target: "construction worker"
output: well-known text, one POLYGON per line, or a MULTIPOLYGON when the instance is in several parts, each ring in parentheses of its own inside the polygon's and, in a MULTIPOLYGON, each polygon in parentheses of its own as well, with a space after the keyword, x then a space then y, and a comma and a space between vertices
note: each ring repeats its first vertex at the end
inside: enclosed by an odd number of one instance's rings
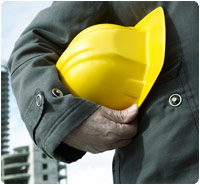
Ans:
POLYGON ((116 1, 105 2, 54 2, 52 6, 40 12, 25 30, 17 41, 8 63, 13 91, 15 95, 22 118, 33 140, 48 156, 67 163, 73 162, 79 159, 87 152, 97 153, 116 148, 113 164, 113 177, 114 183, 196 183, 198 179, 198 93, 198 54, 199 50, 198 35, 198 4, 194 2, 164 2, 124 2, 116 1), (135 104, 121 110, 106 107, 84 98, 73 96, 61 80, 56 64, 61 55, 76 36, 83 30, 93 25, 104 23, 110 23, 123 26, 133 26, 157 7, 162 7, 165 15, 166 29, 166 43, 164 64, 162 70, 140 108, 135 104))

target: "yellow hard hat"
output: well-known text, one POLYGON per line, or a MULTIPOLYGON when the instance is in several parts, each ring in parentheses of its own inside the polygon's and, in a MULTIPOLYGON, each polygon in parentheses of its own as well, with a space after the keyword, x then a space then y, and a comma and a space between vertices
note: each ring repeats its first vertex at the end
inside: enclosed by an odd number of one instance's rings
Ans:
POLYGON ((111 108, 119 110, 124 109, 134 104, 138 104, 139 108, 145 99, 157 78, 160 72, 164 62, 165 48, 165 23, 164 12, 162 8, 158 7, 146 16, 134 27, 128 27, 112 24, 100 24, 89 27, 80 32, 72 41, 68 47, 63 53, 59 59, 56 65, 60 75, 61 80, 73 96, 85 98, 98 104, 111 108))

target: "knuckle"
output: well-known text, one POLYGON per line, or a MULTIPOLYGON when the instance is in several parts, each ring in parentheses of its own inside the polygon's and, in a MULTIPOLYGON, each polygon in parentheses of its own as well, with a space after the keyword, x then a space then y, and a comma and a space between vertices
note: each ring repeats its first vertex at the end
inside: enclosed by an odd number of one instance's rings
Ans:
POLYGON ((127 126, 125 124, 117 123, 116 124, 117 129, 117 133, 118 139, 119 139, 124 136, 125 133, 126 135, 127 130, 127 126))
POLYGON ((114 130, 112 128, 108 128, 110 129, 105 130, 105 135, 104 139, 106 144, 110 144, 115 143, 118 138, 117 137, 114 130))
POLYGON ((105 139, 107 144, 111 144, 115 142, 116 140, 116 136, 114 136, 111 132, 105 139))

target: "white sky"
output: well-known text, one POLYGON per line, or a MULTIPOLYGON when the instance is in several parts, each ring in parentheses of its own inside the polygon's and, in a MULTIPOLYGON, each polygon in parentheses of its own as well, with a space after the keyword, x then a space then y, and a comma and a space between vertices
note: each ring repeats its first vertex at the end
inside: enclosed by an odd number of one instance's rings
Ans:
MULTIPOLYGON (((3 64, 6 64, 13 49, 15 42, 26 27, 29 24, 39 11, 51 5, 51 1, 4 1, 1 5, 1 60, 3 64)), ((67 180, 69 184, 112 184, 112 158, 115 151, 111 151, 100 154, 93 155, 88 153, 80 160, 78 162, 67 165, 67 172, 68 178, 67 180)), ((30 144, 31 140, 23 122, 21 121, 20 116, 15 99, 11 91, 10 92, 10 129, 10 151, 15 147, 30 144)))

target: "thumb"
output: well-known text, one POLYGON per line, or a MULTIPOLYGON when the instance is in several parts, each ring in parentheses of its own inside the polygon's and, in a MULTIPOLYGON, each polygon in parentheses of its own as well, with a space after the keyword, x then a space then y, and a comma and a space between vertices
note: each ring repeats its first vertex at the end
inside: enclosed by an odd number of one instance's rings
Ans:
POLYGON ((103 116, 110 120, 115 122, 118 123, 128 123, 135 119, 138 113, 138 106, 135 104, 123 110, 115 110, 104 107, 103 114, 103 116))

